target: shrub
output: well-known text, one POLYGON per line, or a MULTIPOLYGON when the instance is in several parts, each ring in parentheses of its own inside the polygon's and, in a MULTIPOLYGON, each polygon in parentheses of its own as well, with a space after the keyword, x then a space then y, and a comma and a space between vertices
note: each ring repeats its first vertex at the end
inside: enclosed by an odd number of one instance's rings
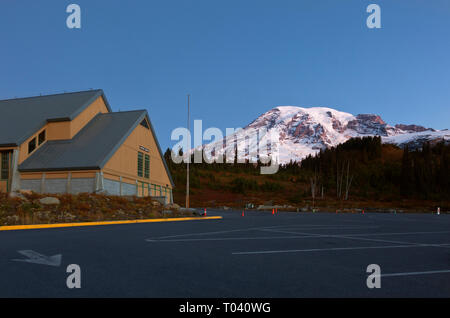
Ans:
POLYGON ((244 193, 247 191, 254 191, 258 190, 258 185, 256 181, 247 179, 240 177, 235 177, 231 182, 231 191, 235 193, 244 193))
POLYGON ((283 186, 276 182, 266 181, 260 186, 260 188, 262 191, 271 192, 276 192, 281 191, 283 190, 283 186))

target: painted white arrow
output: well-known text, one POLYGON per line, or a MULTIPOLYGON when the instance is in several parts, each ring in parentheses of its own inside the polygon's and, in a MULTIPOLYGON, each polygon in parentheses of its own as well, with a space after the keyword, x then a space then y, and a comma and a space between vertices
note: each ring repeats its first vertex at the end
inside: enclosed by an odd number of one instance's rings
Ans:
POLYGON ((62 254, 59 254, 51 256, 46 256, 32 250, 19 250, 18 253, 19 253, 29 258, 27 259, 12 259, 12 261, 26 262, 51 266, 55 266, 57 267, 61 265, 62 254))

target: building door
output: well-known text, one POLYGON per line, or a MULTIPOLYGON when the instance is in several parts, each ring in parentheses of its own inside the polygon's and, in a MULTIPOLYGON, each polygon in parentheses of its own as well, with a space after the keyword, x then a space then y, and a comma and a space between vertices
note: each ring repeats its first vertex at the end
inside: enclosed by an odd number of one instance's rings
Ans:
POLYGON ((11 174, 12 152, 13 151, 0 151, 0 192, 10 192, 11 174))

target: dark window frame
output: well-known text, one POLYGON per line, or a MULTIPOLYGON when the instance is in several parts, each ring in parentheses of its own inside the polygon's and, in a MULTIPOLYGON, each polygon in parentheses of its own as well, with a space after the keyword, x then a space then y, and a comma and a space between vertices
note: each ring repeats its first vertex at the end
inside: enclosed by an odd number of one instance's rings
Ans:
POLYGON ((138 177, 143 177, 144 158, 144 154, 142 152, 138 152, 137 172, 138 177))
POLYGON ((0 180, 9 180, 10 174, 10 167, 11 153, 9 152, 1 152, 0 155, 0 180))
POLYGON ((46 130, 43 130, 43 131, 39 133, 38 138, 38 146, 42 145, 46 140, 46 130))
POLYGON ((37 139, 35 136, 33 139, 28 142, 28 154, 31 154, 35 149, 36 151, 37 145, 37 139))
POLYGON ((150 156, 147 154, 145 154, 144 157, 144 178, 150 179, 150 156))

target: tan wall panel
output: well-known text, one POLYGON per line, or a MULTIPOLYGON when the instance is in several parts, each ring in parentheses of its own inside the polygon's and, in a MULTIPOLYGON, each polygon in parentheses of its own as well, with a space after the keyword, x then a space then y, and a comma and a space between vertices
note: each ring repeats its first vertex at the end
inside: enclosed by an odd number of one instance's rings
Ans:
POLYGON ((107 163, 104 168, 104 170, 116 175, 130 177, 143 182, 156 184, 171 187, 170 180, 165 169, 162 159, 160 155, 153 135, 150 130, 140 125, 138 125, 135 129, 107 163), (142 152, 150 155, 150 179, 142 178, 137 176, 137 161, 138 151, 142 152), (148 153, 144 152, 139 149, 139 146, 143 146, 151 151, 148 153))
POLYGON ((120 176, 117 176, 112 174, 106 173, 104 171, 104 178, 109 180, 116 181, 120 181, 120 176))
POLYGON ((62 172, 58 173, 46 173, 45 179, 67 179, 68 177, 68 172, 62 172))
POLYGON ((3 193, 7 192, 7 181, 0 181, 0 192, 5 192, 3 193))
POLYGON ((30 180, 41 179, 42 177, 42 173, 20 173, 20 178, 25 180, 30 180))
POLYGON ((0 151, 8 151, 17 149, 17 147, 0 147, 0 151))
POLYGON ((99 113, 107 113, 109 112, 105 103, 102 97, 100 96, 88 107, 77 116, 71 123, 71 139, 89 122, 99 113))
POLYGON ((73 179, 80 178, 92 178, 96 176, 96 172, 98 171, 73 171, 72 173, 72 177, 73 179))
POLYGON ((125 177, 124 178, 123 176, 122 181, 126 183, 135 185, 136 183, 136 179, 129 178, 125 177))
POLYGON ((114 171, 110 169, 105 169, 101 170, 104 172, 104 178, 115 181, 120 181, 120 176, 122 176, 122 182, 130 184, 135 185, 136 183, 137 178, 132 176, 128 175, 128 178, 123 172, 122 174, 116 171, 114 171))
MULTIPOLYGON (((65 172, 66 171, 58 172, 45 172, 46 176, 44 177, 47 179, 64 179, 68 178, 68 176, 69 172, 73 173, 72 174, 72 179, 81 178, 94 178, 96 174, 96 171, 92 171, 90 170, 88 171, 70 171, 65 172)), ((40 172, 26 172, 24 173, 20 173, 20 178, 23 179, 32 180, 41 179, 42 177, 42 173, 40 172)))
MULTIPOLYGON (((107 169, 108 170, 102 170, 103 172, 104 178, 107 179, 114 181, 120 181, 120 176, 119 174, 107 169), (108 171, 110 172, 107 172, 108 171)), ((133 185, 137 184, 136 183, 136 179, 134 178, 129 178, 125 176, 122 173, 122 182, 125 183, 133 185)))
POLYGON ((38 143, 38 135, 45 129, 39 129, 37 133, 30 137, 23 143, 19 146, 19 159, 18 161, 19 165, 24 161, 31 155, 39 148, 46 143, 46 141, 39 146, 38 143), (36 138, 36 147, 34 151, 30 154, 28 152, 28 143, 34 138, 36 138))
POLYGON ((71 138, 71 122, 69 121, 65 121, 61 122, 51 122, 47 124, 44 128, 48 131, 46 133, 47 137, 47 140, 66 140, 71 138))

